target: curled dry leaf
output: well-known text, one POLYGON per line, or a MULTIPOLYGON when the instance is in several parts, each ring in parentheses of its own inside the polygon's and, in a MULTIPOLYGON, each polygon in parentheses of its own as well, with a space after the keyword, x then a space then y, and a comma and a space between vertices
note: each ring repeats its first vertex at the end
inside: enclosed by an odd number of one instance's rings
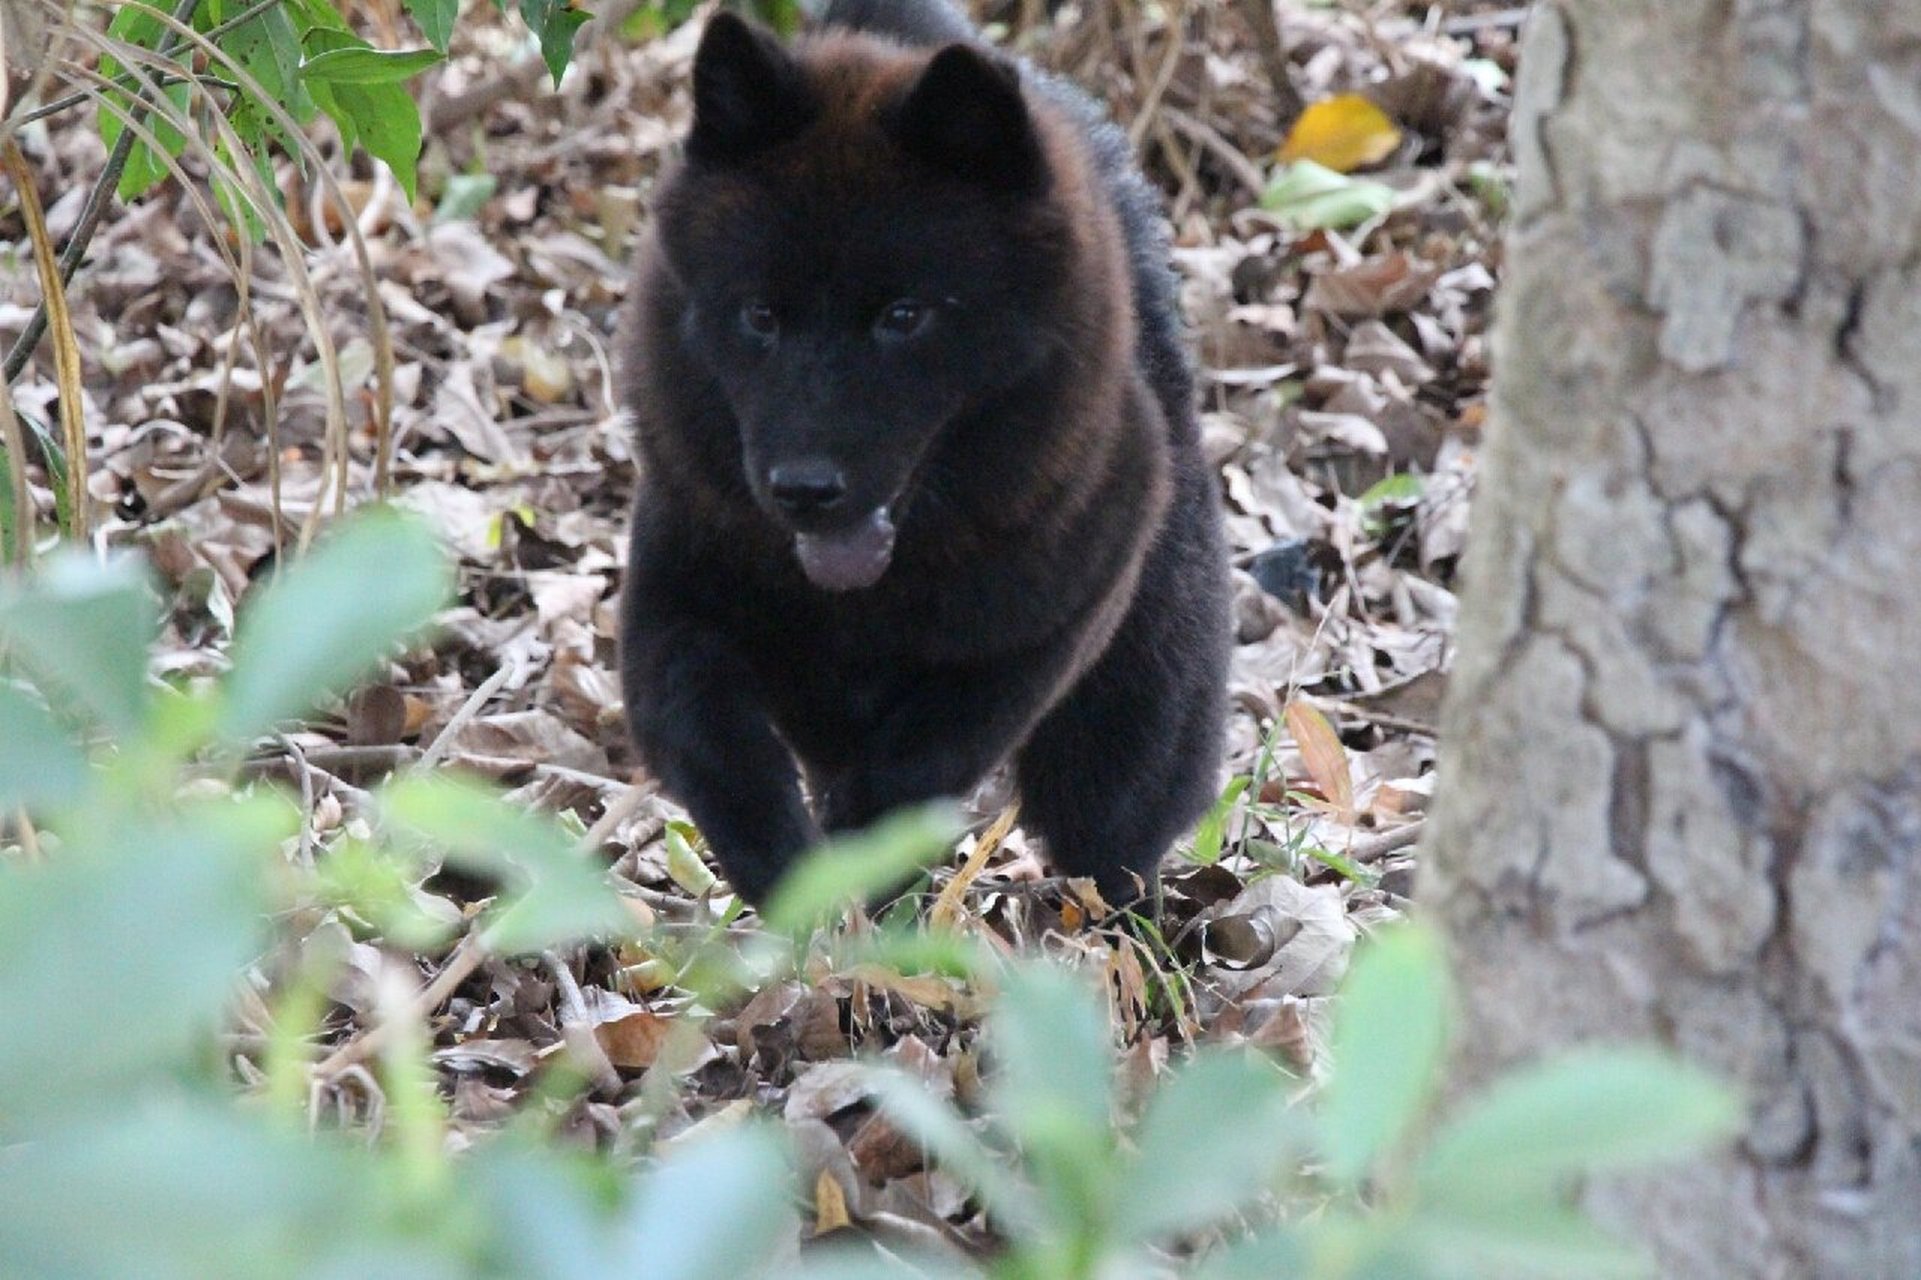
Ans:
MULTIPOLYGON (((1269 875, 1257 880, 1209 920, 1252 917, 1265 910, 1263 928, 1276 937, 1276 945, 1265 961, 1240 971, 1228 970, 1221 974, 1223 988, 1236 997, 1327 994, 1344 974, 1357 931, 1348 917, 1340 890, 1332 885, 1307 886, 1285 876, 1269 875), (1277 936, 1291 927, 1290 937, 1277 936)), ((1256 937, 1260 930, 1250 924, 1243 932, 1256 937)))
POLYGON ((1224 915, 1208 922, 1202 931, 1203 955, 1207 962, 1231 970, 1243 970, 1261 967, 1271 961, 1276 951, 1300 932, 1302 925, 1299 920, 1290 918, 1271 905, 1262 905, 1247 913, 1224 915))

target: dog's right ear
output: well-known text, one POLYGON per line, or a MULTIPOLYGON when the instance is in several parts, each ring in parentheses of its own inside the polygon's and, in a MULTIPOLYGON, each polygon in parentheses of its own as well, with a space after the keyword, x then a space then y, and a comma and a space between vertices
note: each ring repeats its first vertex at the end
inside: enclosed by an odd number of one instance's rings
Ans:
POLYGON ((694 121, 687 145, 688 155, 699 163, 735 162, 798 135, 810 120, 815 110, 802 69, 774 35, 726 10, 710 18, 697 49, 693 65, 694 121))

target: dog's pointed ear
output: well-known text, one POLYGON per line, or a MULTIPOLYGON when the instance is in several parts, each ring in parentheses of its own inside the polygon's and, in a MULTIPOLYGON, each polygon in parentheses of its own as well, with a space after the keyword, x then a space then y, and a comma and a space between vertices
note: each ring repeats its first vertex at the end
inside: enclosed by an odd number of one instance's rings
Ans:
POLYGON ((701 163, 723 163, 742 159, 801 133, 813 115, 813 105, 802 68, 772 34, 723 9, 709 20, 697 49, 693 67, 694 122, 687 143, 688 156, 701 163))
POLYGON ((902 146, 911 154, 968 181, 1017 192, 1036 192, 1045 184, 1046 172, 1040 141, 1022 89, 1019 72, 1011 63, 968 44, 951 44, 936 53, 908 93, 896 116, 895 129, 902 146))

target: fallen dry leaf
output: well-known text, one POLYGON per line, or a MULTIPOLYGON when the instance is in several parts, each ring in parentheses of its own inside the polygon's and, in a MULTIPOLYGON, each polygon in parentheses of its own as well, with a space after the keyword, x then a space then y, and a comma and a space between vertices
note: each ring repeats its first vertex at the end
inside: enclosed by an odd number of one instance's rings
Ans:
POLYGON ((1349 93, 1312 103, 1301 113, 1276 155, 1282 163, 1306 159, 1342 174, 1385 159, 1400 145, 1401 131, 1380 107, 1362 95, 1349 93))
POLYGON ((1332 726, 1321 712, 1297 697, 1284 709, 1286 722, 1309 774, 1339 821, 1351 825, 1355 815, 1353 785, 1346 750, 1332 726))

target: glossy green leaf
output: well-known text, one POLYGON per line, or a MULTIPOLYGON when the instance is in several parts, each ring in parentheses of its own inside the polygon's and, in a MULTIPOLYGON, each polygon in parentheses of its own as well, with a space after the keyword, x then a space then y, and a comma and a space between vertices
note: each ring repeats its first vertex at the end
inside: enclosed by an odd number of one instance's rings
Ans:
MULTIPOLYGON (((395 174, 410 201, 415 197, 417 182, 417 163, 422 144, 422 122, 418 105, 406 88, 398 83, 357 83, 316 78, 303 81, 314 100, 340 131, 344 145, 363 147, 395 174)), ((332 54, 354 51, 374 52, 366 42, 348 32, 318 26, 305 32, 304 45, 310 60, 317 61, 332 54)))
POLYGON ((242 608, 219 730, 228 741, 244 741, 309 708, 322 697, 342 692, 404 638, 418 634, 449 597, 453 577, 446 557, 423 522, 379 507, 351 517, 303 559, 283 571, 242 608))
POLYGON ((1410 472, 1396 472, 1385 477, 1371 486, 1360 496, 1359 501, 1363 508, 1372 508, 1387 504, 1405 505, 1419 502, 1424 495, 1425 488, 1423 479, 1420 475, 1410 472))
POLYGON ((520 0, 521 16, 540 43, 543 60, 556 87, 571 59, 574 35, 590 16, 586 11, 572 7, 571 0, 520 0))
POLYGON ((147 649, 158 629, 157 606, 144 567, 132 557, 117 557, 103 565, 84 552, 69 549, 47 560, 34 577, 0 582, 0 641, 16 655, 50 695, 56 693, 111 729, 128 734, 138 731, 148 710, 147 649))
POLYGON ((1404 925, 1382 931, 1358 951, 1335 1006, 1330 1080, 1319 1115, 1329 1174, 1345 1183, 1357 1182, 1376 1158, 1400 1139, 1436 1091, 1446 1040, 1449 990, 1443 950, 1437 937, 1424 926, 1404 925))
MULTIPOLYGON (((302 41, 284 4, 268 8, 218 39, 218 47, 245 68, 265 97, 288 112, 296 122, 304 124, 312 119, 315 105, 300 84, 302 41)), ((247 7, 248 0, 206 0, 202 12, 206 21, 218 23, 236 16, 247 7)), ((294 141, 276 120, 264 111, 259 113, 260 127, 285 149, 294 150, 294 141)), ((242 90, 243 97, 252 93, 252 86, 242 90)))
POLYGON ((1503 1078, 1465 1107, 1437 1137, 1416 1171, 1423 1195, 1434 1202, 1455 1205, 1498 1203, 1515 1192, 1570 1175, 1688 1157, 1727 1139, 1739 1130, 1743 1111, 1737 1095, 1707 1072, 1654 1049, 1590 1047, 1503 1078))
POLYGON ((448 47, 459 6, 459 0, 406 0, 406 9, 420 28, 422 33, 434 47, 444 53, 448 47))
POLYGON ((399 83, 445 60, 444 54, 435 49, 396 51, 350 46, 328 50, 310 58, 299 69, 300 78, 310 83, 318 81, 334 85, 377 85, 399 83))

